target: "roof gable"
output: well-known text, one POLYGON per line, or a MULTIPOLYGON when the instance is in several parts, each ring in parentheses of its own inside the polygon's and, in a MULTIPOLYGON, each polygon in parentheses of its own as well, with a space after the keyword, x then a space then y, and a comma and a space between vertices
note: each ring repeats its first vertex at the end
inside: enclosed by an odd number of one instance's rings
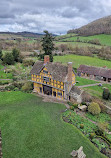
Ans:
POLYGON ((38 75, 44 66, 43 64, 45 63, 41 61, 37 61, 34 65, 30 73, 33 74, 38 75))
POLYGON ((109 69, 98 67, 84 65, 80 65, 80 66, 77 71, 80 72, 86 73, 92 75, 101 76, 102 77, 111 78, 111 69, 109 69))
POLYGON ((44 62, 41 61, 37 61, 34 65, 30 73, 32 74, 36 74, 36 75, 40 74, 41 71, 45 66, 46 68, 51 75, 52 75, 53 79, 54 79, 58 81, 65 81, 66 77, 67 79, 68 70, 68 66, 64 65, 63 65, 60 63, 55 63, 51 62, 53 63, 50 62, 45 65, 44 66, 44 62))

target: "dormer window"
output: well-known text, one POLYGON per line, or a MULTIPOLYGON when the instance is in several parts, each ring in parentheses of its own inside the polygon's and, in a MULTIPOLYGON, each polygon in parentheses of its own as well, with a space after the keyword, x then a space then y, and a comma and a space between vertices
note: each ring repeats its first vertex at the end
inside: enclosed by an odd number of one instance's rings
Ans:
POLYGON ((43 69, 43 73, 48 74, 48 71, 44 70, 43 69))

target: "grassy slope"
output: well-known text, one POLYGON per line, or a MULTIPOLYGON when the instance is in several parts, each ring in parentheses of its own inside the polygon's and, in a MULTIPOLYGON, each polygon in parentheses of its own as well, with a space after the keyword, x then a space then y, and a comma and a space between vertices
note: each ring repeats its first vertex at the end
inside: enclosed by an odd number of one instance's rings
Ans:
POLYGON ((67 64, 67 62, 73 62, 73 66, 76 68, 77 68, 82 64, 87 65, 100 67, 107 66, 109 68, 111 68, 111 62, 106 60, 104 60, 94 57, 83 56, 73 55, 67 55, 63 56, 55 56, 54 58, 54 62, 61 62, 65 64, 67 64))
POLYGON ((86 138, 85 138, 79 130, 71 125, 66 123, 62 121, 61 116, 61 111, 65 109, 64 105, 52 103, 46 103, 42 102, 41 98, 39 98, 33 95, 20 92, 0 92, 0 126, 2 130, 2 134, 3 152, 4 158, 20 158, 20 157, 24 158, 28 157, 29 158, 53 158, 70 158, 70 152, 74 149, 78 149, 81 145, 84 147, 84 151, 86 154, 88 158, 102 158, 106 156, 104 156, 98 152, 97 148, 86 138))
MULTIPOLYGON (((85 40, 89 41, 87 40, 99 39, 99 40, 102 45, 111 46, 111 35, 101 34, 99 35, 90 36, 86 37, 80 36, 76 36, 64 39, 62 41, 66 40, 69 41, 77 40, 77 37, 79 37, 79 39, 83 41, 85 40)), ((66 35, 66 37, 67 37, 67 36, 66 35)))
POLYGON ((12 74, 10 73, 6 73, 8 74, 4 73, 5 72, 1 69, 5 68, 1 65, 0 66, 0 79, 12 79, 12 74))
POLYGON ((76 42, 56 42, 56 44, 57 46, 61 44, 67 44, 68 46, 77 47, 75 46, 82 47, 89 47, 87 46, 91 47, 100 48, 102 47, 99 45, 92 44, 88 43, 76 42))
POLYGON ((103 84, 102 87, 97 86, 93 86, 84 88, 85 90, 86 88, 88 92, 89 91, 92 95, 97 96, 101 98, 102 96, 104 86, 105 87, 109 89, 111 93, 111 85, 109 84, 103 84))

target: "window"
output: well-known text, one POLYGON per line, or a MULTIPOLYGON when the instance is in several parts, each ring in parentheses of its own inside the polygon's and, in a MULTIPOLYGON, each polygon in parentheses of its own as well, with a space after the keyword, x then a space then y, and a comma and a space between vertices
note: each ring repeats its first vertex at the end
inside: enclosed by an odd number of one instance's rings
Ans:
POLYGON ((44 76, 43 77, 43 81, 48 82, 49 82, 49 78, 44 76))
POLYGON ((48 71, 44 70, 43 69, 43 73, 48 74, 48 71))
POLYGON ((62 93, 58 92, 58 96, 62 96, 62 93))

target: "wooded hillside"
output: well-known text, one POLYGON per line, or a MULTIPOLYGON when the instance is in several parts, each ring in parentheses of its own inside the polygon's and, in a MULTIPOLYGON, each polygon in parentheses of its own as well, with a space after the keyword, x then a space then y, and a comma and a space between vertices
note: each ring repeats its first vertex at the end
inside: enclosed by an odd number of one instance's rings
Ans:
POLYGON ((73 33, 86 36, 92 35, 103 34, 111 34, 111 16, 107 16, 107 17, 102 18, 94 21, 78 29, 69 30, 67 33, 70 34, 68 33, 73 33))

